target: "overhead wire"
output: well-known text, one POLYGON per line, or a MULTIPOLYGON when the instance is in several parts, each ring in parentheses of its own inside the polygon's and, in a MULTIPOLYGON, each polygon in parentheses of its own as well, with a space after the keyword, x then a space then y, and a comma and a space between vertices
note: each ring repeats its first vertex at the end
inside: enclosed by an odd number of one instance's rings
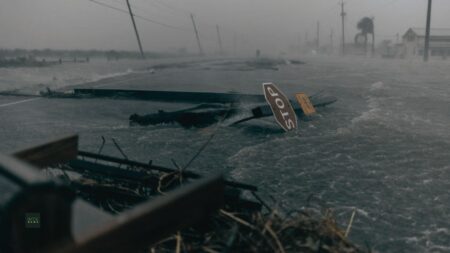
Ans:
POLYGON ((163 1, 159 0, 153 0, 154 3, 158 3, 160 6, 164 6, 164 7, 173 11, 178 12, 185 14, 190 14, 191 12, 192 11, 185 10, 179 7, 174 6, 167 3, 163 1))
MULTIPOLYGON (((173 16, 177 13, 184 15, 188 18, 192 12, 170 4, 160 0, 154 0, 150 1, 146 1, 146 3, 161 10, 165 9, 172 11, 164 13, 172 13, 173 16)), ((181 31, 192 33, 192 28, 177 26, 165 23, 158 20, 134 13, 133 16, 144 21, 168 28, 181 31)), ((129 11, 98 0, 87 0, 100 6, 118 11, 129 15, 129 11)), ((202 40, 206 40, 210 43, 216 43, 217 39, 210 36, 206 36, 204 33, 200 33, 199 36, 202 40)), ((201 26, 205 26, 212 30, 212 29, 216 30, 216 25, 213 25, 201 19, 196 20, 201 26)), ((247 35, 228 27, 221 26, 221 29, 240 35, 242 41, 244 41, 241 36, 247 35)), ((143 9, 142 7, 135 4, 130 4, 132 7, 134 12, 139 9, 143 9)), ((110 0, 120 4, 126 4, 119 0, 110 0)), ((253 42, 249 42, 246 38, 245 40, 246 44, 254 44, 253 42)))
MULTIPOLYGON (((150 0, 152 1, 147 1, 147 3, 157 3, 162 6, 163 6, 167 9, 171 10, 171 11, 186 15, 189 17, 191 14, 195 16, 196 17, 196 21, 199 25, 208 27, 214 34, 216 31, 216 24, 211 24, 211 22, 204 21, 202 18, 200 18, 191 11, 179 7, 168 3, 161 0, 150 0)), ((239 37, 245 37, 247 34, 239 32, 235 30, 228 27, 222 26, 220 26, 221 30, 223 30, 231 32, 240 35, 239 37)), ((202 33, 200 33, 199 36, 202 39, 212 42, 216 43, 217 42, 217 38, 211 38, 213 37, 206 36, 202 33)), ((246 40, 245 40, 247 44, 255 44, 246 40)))
MULTIPOLYGON (((142 20, 158 25, 168 28, 174 29, 182 31, 187 31, 185 28, 163 23, 159 21, 145 17, 141 15, 139 15, 133 14, 133 16, 142 20)), ((116 7, 106 3, 95 0, 88 0, 91 2, 103 7, 111 9, 124 13, 129 14, 129 11, 116 7)))
MULTIPOLYGON (((133 13, 133 16, 142 20, 155 24, 168 28, 174 29, 180 31, 192 33, 192 29, 166 24, 156 20, 148 18, 144 16, 133 13)), ((97 0, 88 0, 98 5, 118 11, 129 15, 129 11, 119 8, 103 2, 101 2, 97 0)), ((200 34, 200 38, 209 42, 215 42, 215 39, 208 37, 204 35, 200 34)), ((117 0, 112 0, 118 3, 122 3, 121 2, 117 0)))

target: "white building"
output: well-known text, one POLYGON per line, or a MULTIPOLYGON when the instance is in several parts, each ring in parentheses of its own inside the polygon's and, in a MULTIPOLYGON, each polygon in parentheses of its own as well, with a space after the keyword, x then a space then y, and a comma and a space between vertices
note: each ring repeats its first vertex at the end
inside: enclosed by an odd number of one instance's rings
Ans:
MULTIPOLYGON (((403 43, 404 47, 403 49, 402 56, 408 58, 416 56, 423 56, 425 39, 426 28, 409 28, 403 37, 403 43)), ((434 28, 430 29, 430 34, 429 55, 433 57, 438 57, 447 58, 447 56, 450 56, 450 29, 442 28, 434 28)))

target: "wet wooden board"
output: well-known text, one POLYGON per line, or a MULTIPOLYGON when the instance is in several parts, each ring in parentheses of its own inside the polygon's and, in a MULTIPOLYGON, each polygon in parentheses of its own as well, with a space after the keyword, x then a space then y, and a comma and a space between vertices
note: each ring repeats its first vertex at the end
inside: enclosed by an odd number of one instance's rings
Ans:
POLYGON ((73 135, 40 145, 16 152, 12 155, 17 158, 28 163, 41 168, 47 167, 51 165, 60 163, 64 163, 71 160, 76 159, 78 151, 78 135, 73 135))

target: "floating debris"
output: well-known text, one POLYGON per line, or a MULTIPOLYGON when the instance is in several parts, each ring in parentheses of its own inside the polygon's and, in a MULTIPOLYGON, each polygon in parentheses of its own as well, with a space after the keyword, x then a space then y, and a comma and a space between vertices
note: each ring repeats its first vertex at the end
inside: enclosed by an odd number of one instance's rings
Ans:
POLYGON ((151 162, 145 163, 77 150, 78 136, 72 136, 18 152, 15 156, 54 175, 53 179, 44 176, 35 168, 9 157, 0 156, 0 180, 4 181, 4 195, 0 202, 1 213, 0 218, 0 251, 5 252, 132 252, 149 250, 155 252, 233 252, 364 252, 345 238, 346 232, 339 229, 330 212, 319 218, 304 211, 289 215, 278 212, 259 197, 255 186, 225 180, 220 176, 205 178, 175 164, 176 169, 156 166, 151 162), (243 191, 249 192, 248 197, 243 197, 243 191), (23 224, 23 217, 27 217, 25 228, 23 224))
MULTIPOLYGON (((201 104, 197 106, 180 110, 168 112, 161 110, 155 113, 145 115, 133 114, 129 117, 130 125, 152 125, 173 123, 177 123, 186 128, 195 127, 206 127, 232 117, 234 118, 241 113, 251 116, 235 120, 229 125, 236 125, 251 120, 266 117, 274 116, 279 125, 286 131, 290 131, 297 128, 297 117, 308 117, 314 115, 316 111, 314 107, 323 107, 338 101, 335 97, 317 94, 310 97, 303 93, 299 93, 295 94, 295 99, 299 103, 293 103, 279 90, 275 84, 269 83, 264 83, 263 87, 270 86, 268 89, 264 88, 264 95, 258 95, 227 93, 193 93, 173 92, 173 95, 177 97, 182 101, 186 102, 188 98, 190 102, 199 101, 210 101, 216 99, 218 103, 201 104), (257 101, 261 103, 269 103, 254 107, 249 110, 244 108, 240 109, 236 101, 242 102, 246 102, 246 100, 257 101), (216 104, 222 102, 229 102, 228 106, 221 104, 216 104), (289 114, 286 108, 289 108, 289 114)), ((168 97, 170 92, 160 94, 168 97)))

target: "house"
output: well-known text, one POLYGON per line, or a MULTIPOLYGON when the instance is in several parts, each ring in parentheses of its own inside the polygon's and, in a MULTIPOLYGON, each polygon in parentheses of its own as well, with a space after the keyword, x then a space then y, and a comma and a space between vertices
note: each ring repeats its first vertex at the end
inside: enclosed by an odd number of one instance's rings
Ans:
MULTIPOLYGON (((403 37, 403 50, 402 55, 406 58, 410 58, 416 56, 423 56, 425 40, 426 28, 409 28, 403 37)), ((438 57, 447 58, 447 56, 450 56, 450 29, 444 28, 431 28, 430 31, 429 55, 433 57, 438 57)))

